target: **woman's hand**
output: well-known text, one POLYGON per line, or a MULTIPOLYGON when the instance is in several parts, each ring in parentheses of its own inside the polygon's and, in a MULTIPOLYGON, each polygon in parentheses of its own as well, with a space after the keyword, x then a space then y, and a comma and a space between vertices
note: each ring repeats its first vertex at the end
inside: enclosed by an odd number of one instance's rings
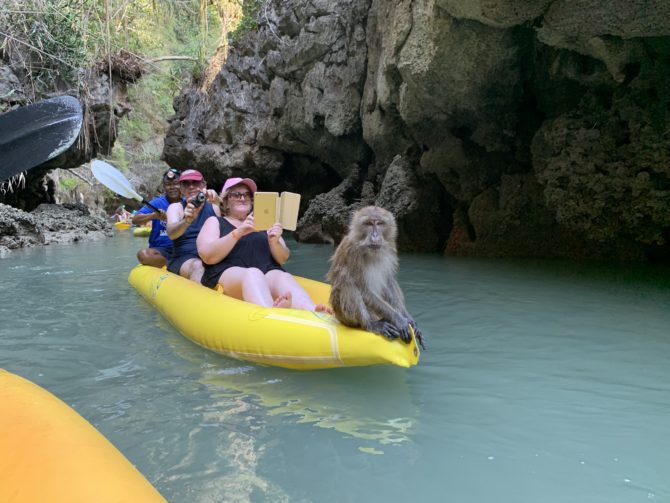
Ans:
POLYGON ((267 230, 268 244, 273 257, 280 265, 285 263, 288 259, 290 254, 288 247, 286 246, 282 237, 283 230, 281 224, 275 223, 271 228, 267 230))
POLYGON ((283 231, 282 227, 280 223, 275 223, 272 227, 267 230, 268 239, 270 243, 277 242, 282 235, 283 231))
POLYGON ((236 235, 237 239, 242 237, 253 232, 255 232, 254 221, 253 213, 250 213, 240 226, 236 230, 236 235))

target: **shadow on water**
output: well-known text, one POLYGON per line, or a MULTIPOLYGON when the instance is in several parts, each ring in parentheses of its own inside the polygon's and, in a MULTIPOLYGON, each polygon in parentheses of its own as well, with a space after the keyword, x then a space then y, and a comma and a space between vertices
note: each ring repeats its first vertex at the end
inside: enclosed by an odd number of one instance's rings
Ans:
MULTIPOLYGON (((177 356, 190 362, 199 368, 200 376, 198 380, 210 390, 212 398, 227 401, 235 399, 250 400, 260 405, 268 415, 288 419, 295 424, 309 424, 321 428, 334 430, 340 433, 367 442, 359 449, 374 454, 380 454, 379 446, 399 444, 410 440, 412 431, 418 419, 418 409, 413 403, 406 369, 391 367, 367 367, 336 369, 316 371, 297 371, 256 365, 234 360, 205 350, 176 334, 167 336, 167 342, 177 356)), ((163 321, 159 324, 167 330, 167 323, 163 321)))

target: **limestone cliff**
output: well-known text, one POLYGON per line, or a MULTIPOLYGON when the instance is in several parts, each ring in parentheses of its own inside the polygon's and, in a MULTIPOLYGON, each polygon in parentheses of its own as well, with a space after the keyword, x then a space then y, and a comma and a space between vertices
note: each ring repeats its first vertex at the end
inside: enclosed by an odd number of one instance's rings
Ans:
POLYGON ((666 0, 434 0, 266 0, 258 11, 258 28, 233 46, 226 64, 208 88, 189 89, 175 101, 176 114, 165 142, 164 157, 172 166, 200 168, 214 185, 231 175, 253 176, 263 189, 300 191, 305 205, 297 236, 301 240, 337 242, 344 232, 350 209, 373 202, 391 209, 399 220, 399 248, 465 255, 504 256, 588 257, 621 259, 670 258, 670 3, 666 0))
POLYGON ((5 256, 13 250, 43 245, 72 243, 82 241, 89 241, 100 240, 114 235, 113 227, 108 219, 90 214, 88 207, 82 204, 41 204, 31 213, 0 203, 0 259, 5 256))

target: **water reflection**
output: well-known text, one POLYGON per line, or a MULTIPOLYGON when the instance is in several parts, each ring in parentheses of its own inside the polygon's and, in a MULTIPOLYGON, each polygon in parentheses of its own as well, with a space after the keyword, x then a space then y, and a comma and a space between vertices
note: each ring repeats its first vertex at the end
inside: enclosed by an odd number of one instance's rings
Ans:
POLYGON ((258 468, 265 453, 265 446, 253 433, 254 426, 244 419, 252 419, 255 415, 254 406, 239 398, 221 400, 194 407, 192 415, 198 418, 198 426, 192 426, 185 438, 174 438, 181 445, 185 444, 185 448, 180 450, 181 456, 173 459, 172 463, 166 464, 166 457, 162 458, 164 473, 161 483, 177 488, 175 501, 190 501, 200 503, 217 503, 223 501, 251 501, 254 495, 263 495, 263 501, 289 501, 282 489, 260 474, 258 468), (183 488, 198 488, 185 493, 183 488))
MULTIPOLYGON (((409 440, 417 420, 418 409, 412 402, 406 369, 391 367, 365 367, 303 372, 247 364, 214 354, 203 357, 208 351, 178 337, 170 337, 166 340, 176 354, 200 366, 201 374, 199 381, 211 389, 213 399, 220 400, 224 403, 234 399, 240 399, 247 403, 250 399, 262 406, 268 415, 285 417, 297 424, 310 424, 321 428, 332 429, 348 436, 367 441, 378 446, 403 443, 409 440)), ((384 452, 378 449, 372 453, 384 452)))

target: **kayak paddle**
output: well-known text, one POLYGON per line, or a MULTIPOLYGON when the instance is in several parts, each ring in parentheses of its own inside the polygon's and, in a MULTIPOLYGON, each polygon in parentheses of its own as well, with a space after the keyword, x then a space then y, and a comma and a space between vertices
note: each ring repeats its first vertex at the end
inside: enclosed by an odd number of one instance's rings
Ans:
POLYGON ((77 99, 71 96, 60 96, 22 107, 0 115, 0 181, 3 181, 46 162, 67 150, 78 137, 81 128, 83 116, 81 105, 77 99))
POLYGON ((160 210, 153 206, 135 191, 130 183, 123 174, 111 165, 103 161, 97 159, 92 161, 91 166, 91 170, 95 178, 101 183, 114 192, 123 197, 139 201, 160 214, 160 210))

